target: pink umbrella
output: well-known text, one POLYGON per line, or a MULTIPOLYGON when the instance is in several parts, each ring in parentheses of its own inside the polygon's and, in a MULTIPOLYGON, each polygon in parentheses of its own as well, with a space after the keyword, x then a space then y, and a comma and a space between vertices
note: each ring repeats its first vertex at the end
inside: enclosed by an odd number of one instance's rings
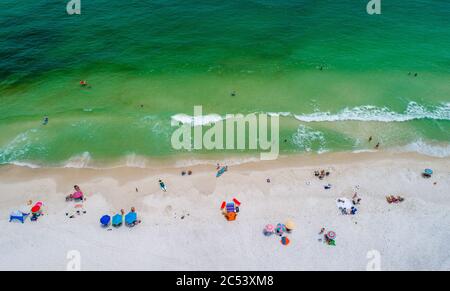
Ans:
POLYGON ((267 236, 272 235, 274 232, 275 227, 271 224, 269 224, 265 226, 264 230, 264 234, 267 236))

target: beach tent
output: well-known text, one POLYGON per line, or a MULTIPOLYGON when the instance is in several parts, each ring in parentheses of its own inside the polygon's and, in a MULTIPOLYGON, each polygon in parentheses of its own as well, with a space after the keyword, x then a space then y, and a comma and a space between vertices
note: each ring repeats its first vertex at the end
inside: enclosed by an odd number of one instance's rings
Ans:
POLYGON ((137 213, 133 212, 129 212, 125 217, 125 223, 129 226, 134 226, 137 220, 137 213))
POLYGON ((20 211, 15 211, 10 214, 10 218, 9 222, 12 222, 13 220, 17 220, 21 222, 21 223, 25 223, 24 222, 26 218, 29 214, 30 213, 24 213, 20 211))
POLYGON ((100 218, 100 223, 103 225, 101 226, 108 227, 110 222, 111 218, 109 215, 105 215, 100 218))
POLYGON ((117 214, 113 216, 112 221, 112 225, 116 227, 118 227, 122 225, 123 221, 123 216, 119 214, 117 214))

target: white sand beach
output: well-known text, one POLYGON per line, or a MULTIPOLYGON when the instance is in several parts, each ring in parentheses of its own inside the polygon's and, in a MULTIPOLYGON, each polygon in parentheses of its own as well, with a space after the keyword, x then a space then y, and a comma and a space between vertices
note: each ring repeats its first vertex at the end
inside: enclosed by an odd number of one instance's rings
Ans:
POLYGON ((14 166, 0 166, 0 270, 66 270, 68 251, 75 250, 81 254, 81 270, 365 270, 370 260, 366 255, 373 250, 380 253, 380 270, 450 270, 450 251, 448 247, 450 236, 450 159, 416 155, 416 154, 375 153, 342 153, 282 157, 276 161, 253 162, 230 166, 229 171, 217 179, 215 163, 183 168, 167 164, 152 168, 78 169, 36 169, 14 166), (108 230, 100 226, 99 219, 104 214, 114 215, 123 208, 127 211, 135 206, 142 223, 132 228, 124 227, 108 230), (28 208, 27 200, 44 201, 44 215, 35 222, 9 222, 9 214, 15 210, 28 208), (282 223, 289 219, 295 221, 296 229, 288 236, 292 243, 286 246, 281 244, 278 236, 265 237, 262 232, 264 225, 282 223), (75 184, 79 185, 87 197, 83 207, 88 213, 69 218, 65 212, 73 212, 74 202, 66 202, 65 198, 75 184), (355 188, 362 199, 356 215, 342 215, 336 207, 336 199, 343 196, 351 199, 355 188), (242 204, 236 221, 228 222, 219 209, 223 200, 231 201, 235 196, 242 204), (337 232, 336 246, 329 246, 318 241, 321 227, 337 232), (384 196, 391 194, 404 196, 405 201, 397 204, 388 204, 384 196), (328 169, 332 174, 323 180, 314 177, 313 170, 328 169), (428 180, 420 176, 424 168, 432 168, 435 174, 428 180), (160 177, 167 184, 168 192, 162 192, 157 184, 160 177), (181 176, 181 170, 193 170, 192 176, 181 176), (325 190, 323 185, 332 184, 331 189, 325 190))

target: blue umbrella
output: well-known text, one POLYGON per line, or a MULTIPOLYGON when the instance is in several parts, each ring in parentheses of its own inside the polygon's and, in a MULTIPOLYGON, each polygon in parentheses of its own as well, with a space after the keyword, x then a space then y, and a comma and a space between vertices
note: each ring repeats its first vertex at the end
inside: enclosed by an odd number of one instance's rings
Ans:
POLYGON ((117 213, 114 217, 113 215, 112 221, 112 225, 114 226, 118 226, 122 224, 123 220, 123 219, 122 215, 118 214, 117 213))
POLYGON ((137 221, 137 214, 135 212, 131 212, 129 213, 125 216, 125 220, 126 224, 132 225, 133 224, 137 221))
POLYGON ((425 169, 424 172, 426 175, 432 175, 433 174, 433 170, 431 169, 425 169))
POLYGON ((101 217, 100 222, 103 226, 108 226, 111 219, 112 218, 108 215, 105 215, 101 217))

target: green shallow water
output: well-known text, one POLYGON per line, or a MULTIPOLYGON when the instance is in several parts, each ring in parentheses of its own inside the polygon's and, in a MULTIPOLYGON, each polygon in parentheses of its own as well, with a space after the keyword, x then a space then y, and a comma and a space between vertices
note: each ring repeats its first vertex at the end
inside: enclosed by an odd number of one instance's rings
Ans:
POLYGON ((131 155, 154 157, 169 156, 179 153, 170 147, 171 118, 180 114, 192 115, 194 105, 202 105, 205 114, 216 114, 266 112, 290 112, 291 116, 281 118, 280 140, 282 153, 366 150, 374 147, 366 141, 369 135, 387 148, 405 148, 443 156, 450 155, 450 28, 449 1, 382 1, 382 15, 370 16, 365 11, 366 1, 289 1, 285 0, 221 1, 82 1, 82 15, 70 16, 65 13, 65 4, 60 1, 46 0, 27 3, 5 0, 0 3, 0 17, 3 21, 0 31, 0 163, 25 162, 56 165, 73 159, 118 160, 131 155), (88 80, 91 88, 80 88, 79 80, 88 80), (44 116, 51 118, 47 126, 40 125, 44 116))

